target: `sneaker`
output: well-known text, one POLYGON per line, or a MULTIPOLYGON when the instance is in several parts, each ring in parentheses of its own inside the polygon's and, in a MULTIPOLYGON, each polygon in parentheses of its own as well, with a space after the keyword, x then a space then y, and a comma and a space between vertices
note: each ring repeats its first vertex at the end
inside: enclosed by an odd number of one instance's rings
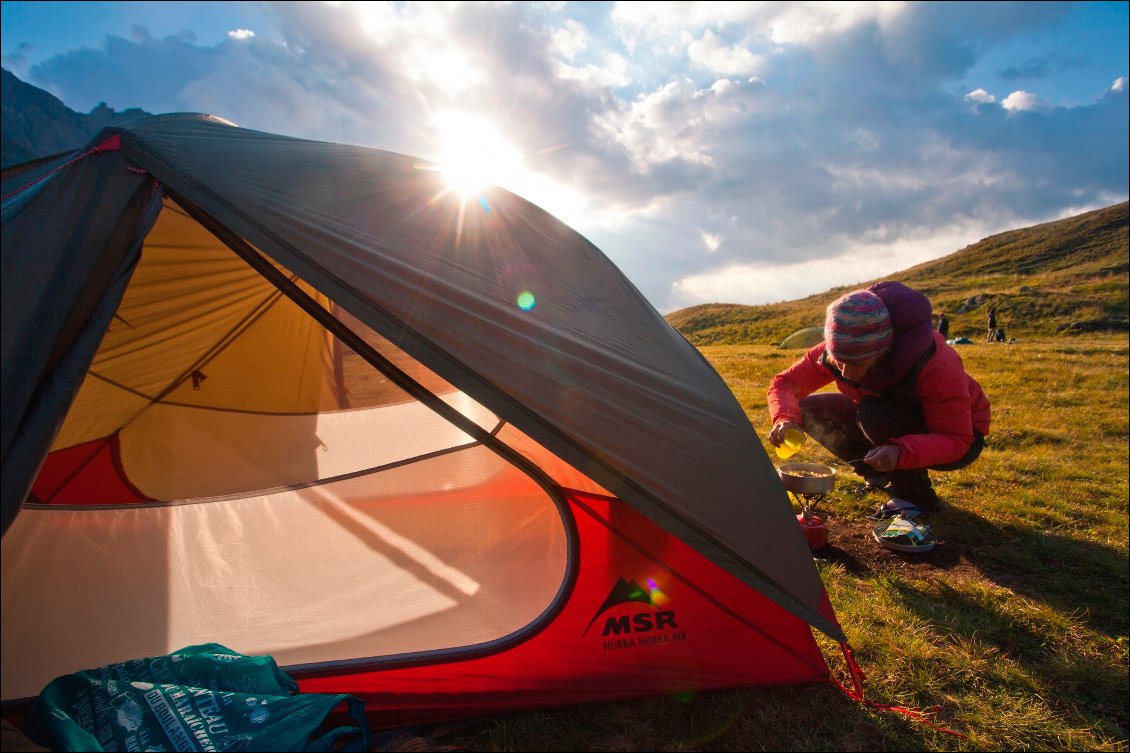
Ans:
POLYGON ((878 506, 874 513, 869 516, 869 519, 879 521, 898 516, 908 519, 913 519, 922 515, 922 511, 915 503, 905 500, 897 498, 891 498, 890 500, 878 506))

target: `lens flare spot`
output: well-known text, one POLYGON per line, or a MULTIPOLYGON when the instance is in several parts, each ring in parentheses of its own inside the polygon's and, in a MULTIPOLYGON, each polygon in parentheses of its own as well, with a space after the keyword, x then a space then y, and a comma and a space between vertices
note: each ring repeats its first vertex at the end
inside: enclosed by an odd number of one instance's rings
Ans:
POLYGON ((523 291, 517 296, 516 301, 518 307, 524 311, 530 311, 535 307, 537 302, 534 294, 528 291, 523 291))

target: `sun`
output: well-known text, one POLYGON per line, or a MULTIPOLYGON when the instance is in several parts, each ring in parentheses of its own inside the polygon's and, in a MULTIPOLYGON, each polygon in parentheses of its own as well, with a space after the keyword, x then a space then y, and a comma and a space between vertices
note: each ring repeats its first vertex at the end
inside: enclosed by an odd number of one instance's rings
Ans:
MULTIPOLYGON (((488 186, 493 185, 507 190, 547 211, 568 224, 579 223, 592 218, 593 211, 588 201, 577 191, 556 181, 550 176, 532 171, 525 163, 524 155, 510 143, 487 117, 463 111, 447 111, 432 116, 439 156, 435 161, 436 169, 440 171, 447 190, 459 196, 463 207, 469 200, 482 199, 482 192, 488 186)), ((566 145, 541 149, 538 154, 561 150, 566 145)))
POLYGON ((439 137, 440 155, 437 162, 444 180, 451 189, 466 198, 480 194, 488 185, 501 185, 520 171, 522 162, 519 152, 510 145, 489 120, 479 116, 460 113, 444 113, 433 118, 439 137))

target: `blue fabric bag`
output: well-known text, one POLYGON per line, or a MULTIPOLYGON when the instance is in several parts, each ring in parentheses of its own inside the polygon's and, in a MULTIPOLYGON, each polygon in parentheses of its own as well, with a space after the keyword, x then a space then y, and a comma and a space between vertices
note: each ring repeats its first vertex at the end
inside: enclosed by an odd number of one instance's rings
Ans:
POLYGON ((370 733, 361 700, 348 694, 299 694, 297 682, 281 670, 271 656, 245 656, 217 644, 190 646, 168 655, 117 663, 60 677, 48 684, 30 709, 25 731, 33 741, 59 751, 129 751, 136 750, 223 751, 367 751, 370 733), (326 729, 327 716, 342 704, 355 725, 326 729))

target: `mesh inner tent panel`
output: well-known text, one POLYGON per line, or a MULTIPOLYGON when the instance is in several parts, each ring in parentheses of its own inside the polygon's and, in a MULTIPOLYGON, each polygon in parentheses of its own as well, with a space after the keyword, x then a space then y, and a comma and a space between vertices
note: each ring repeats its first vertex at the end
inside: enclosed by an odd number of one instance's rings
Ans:
POLYGON ((484 446, 475 446, 387 469, 270 494, 178 504, 85 508, 30 506, 13 523, 18 535, 3 538, 3 698, 32 696, 57 675, 112 662, 166 653, 182 646, 215 641, 247 654, 273 654, 282 666, 459 650, 501 640, 531 626, 551 607, 567 576, 569 546, 560 508, 542 486, 484 446), (14 574, 34 571, 38 580, 16 578, 14 574))

